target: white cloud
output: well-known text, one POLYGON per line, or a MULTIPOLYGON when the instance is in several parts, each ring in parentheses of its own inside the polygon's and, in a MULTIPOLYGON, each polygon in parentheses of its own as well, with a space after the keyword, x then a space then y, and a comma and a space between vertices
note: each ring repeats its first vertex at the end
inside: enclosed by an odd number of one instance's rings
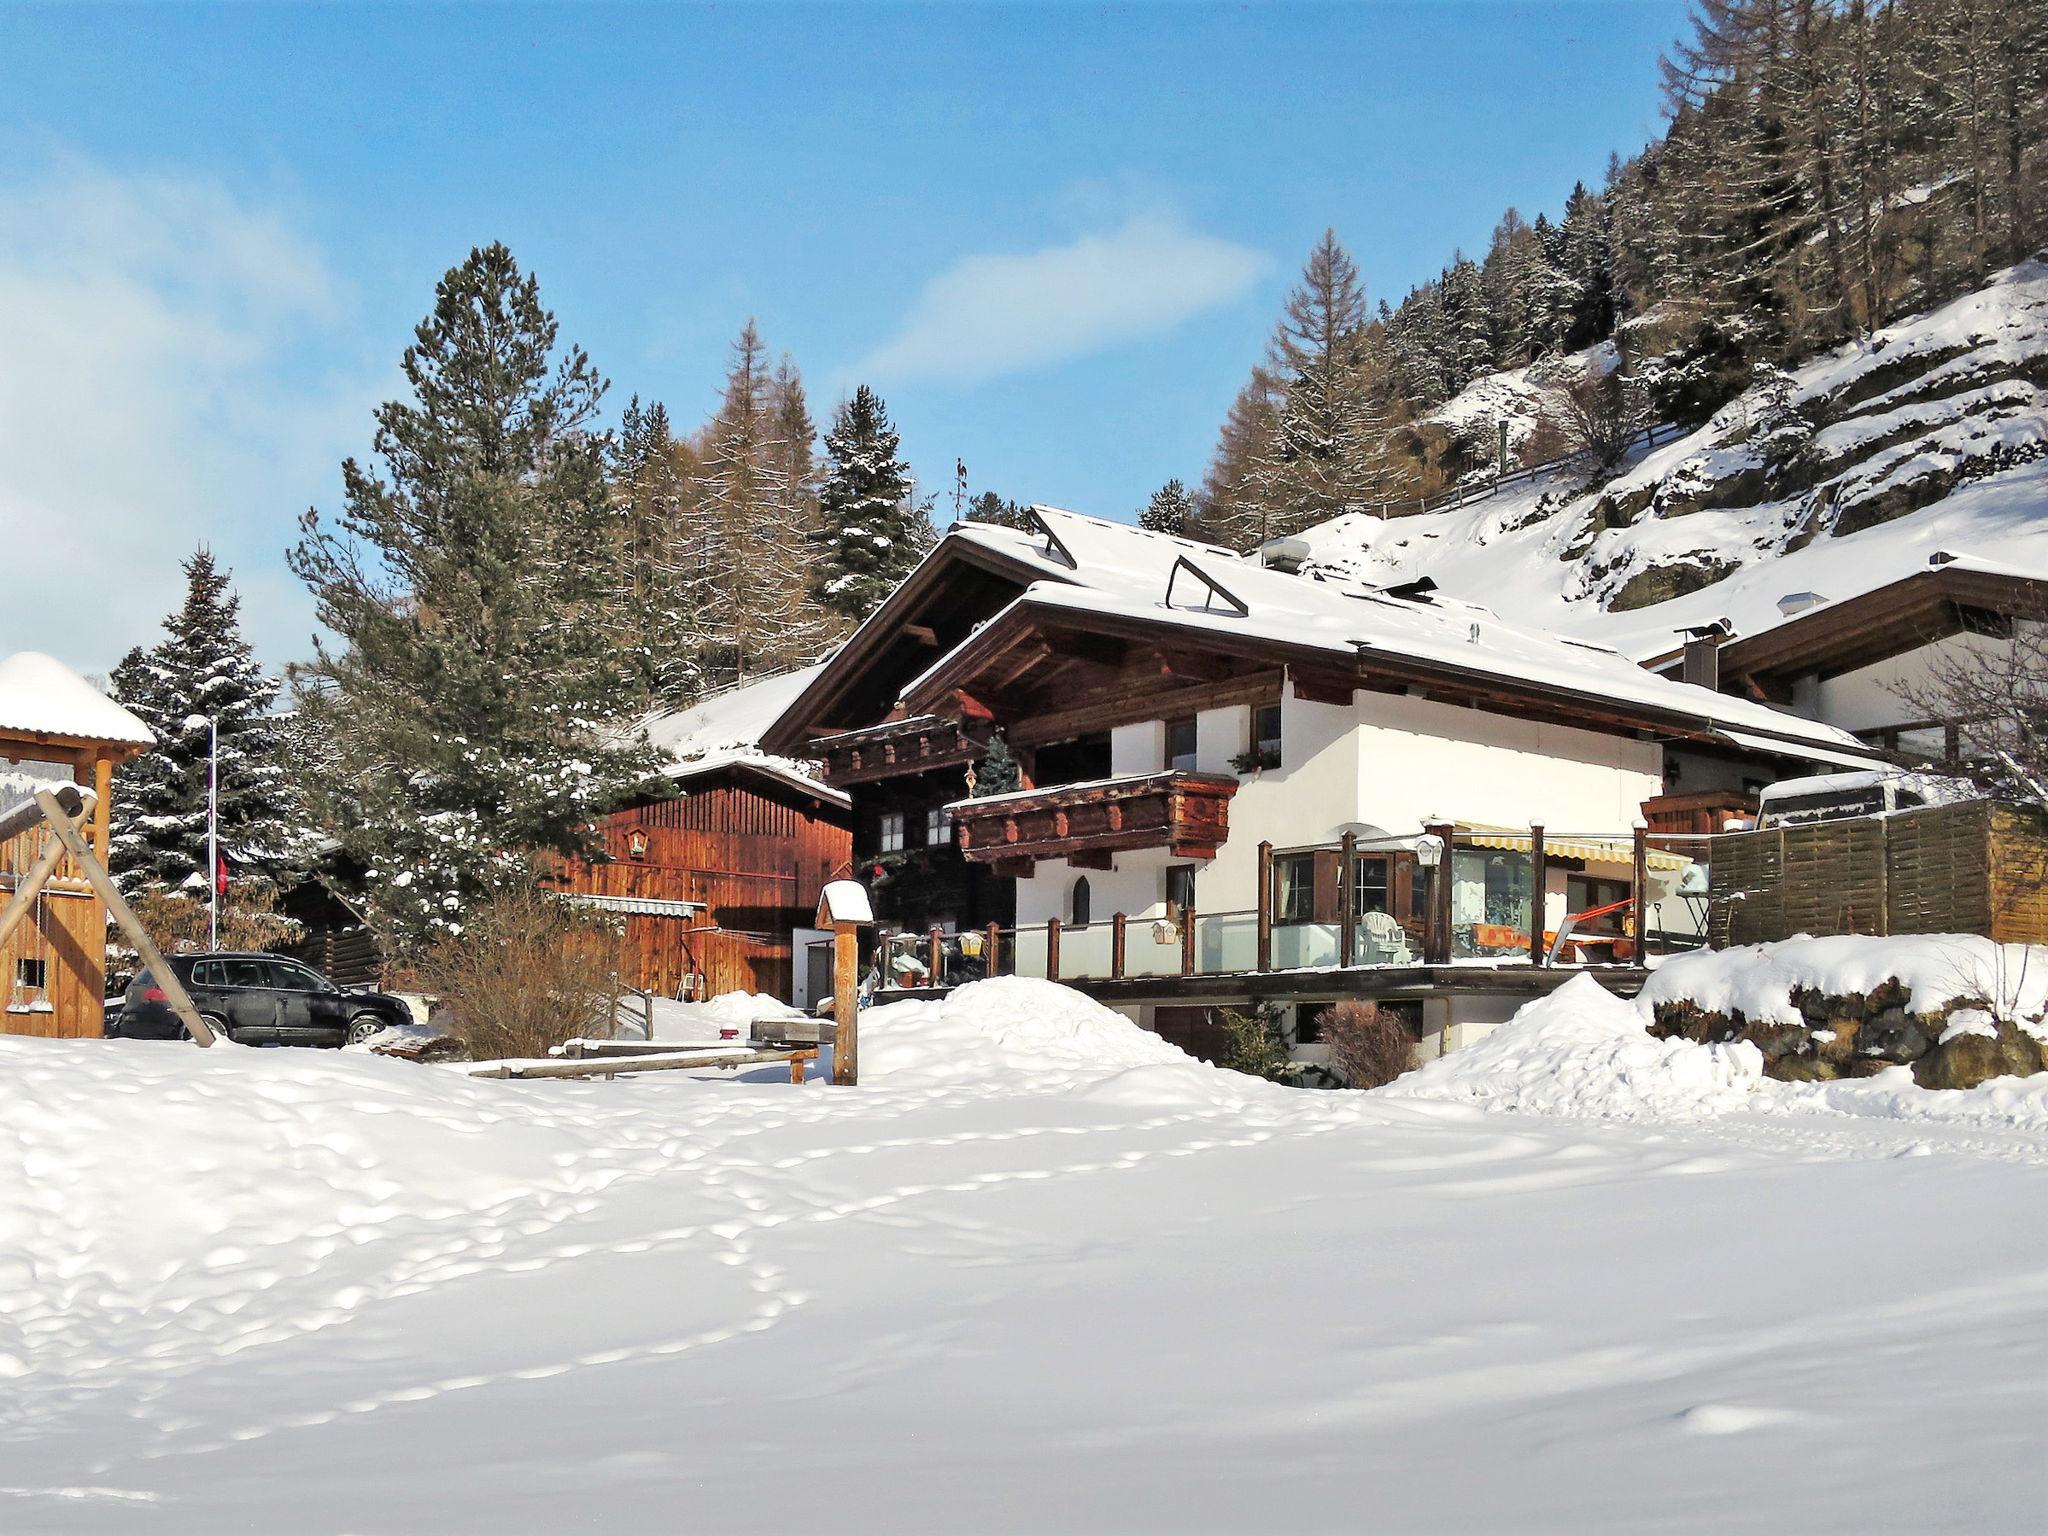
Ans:
POLYGON ((865 358, 859 373, 879 381, 913 378, 984 379, 1084 356, 1131 337, 1163 331, 1244 293, 1271 265, 1264 253, 1189 229, 1174 217, 1137 216, 1113 230, 1024 254, 978 254, 965 257, 926 284, 896 336, 865 358))
POLYGON ((68 161, 27 182, 0 181, 0 528, 35 530, 51 579, 18 572, 0 623, 0 650, 43 648, 86 670, 105 671, 129 645, 148 639, 183 594, 178 561, 204 541, 235 569, 252 637, 271 666, 301 652, 312 624, 310 602, 278 578, 297 512, 314 499, 329 500, 341 456, 364 443, 373 395, 366 379, 340 384, 326 370, 341 319, 341 288, 317 247, 280 217, 203 178, 117 174, 68 161))

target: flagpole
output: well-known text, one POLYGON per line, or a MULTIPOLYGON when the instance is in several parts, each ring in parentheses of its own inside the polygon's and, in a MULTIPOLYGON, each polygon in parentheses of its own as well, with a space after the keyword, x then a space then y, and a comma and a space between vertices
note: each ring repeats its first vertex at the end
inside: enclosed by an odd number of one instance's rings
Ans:
POLYGON ((210 719, 208 798, 207 802, 209 917, 209 949, 218 949, 218 927, 220 890, 217 817, 218 803, 218 719, 210 719))

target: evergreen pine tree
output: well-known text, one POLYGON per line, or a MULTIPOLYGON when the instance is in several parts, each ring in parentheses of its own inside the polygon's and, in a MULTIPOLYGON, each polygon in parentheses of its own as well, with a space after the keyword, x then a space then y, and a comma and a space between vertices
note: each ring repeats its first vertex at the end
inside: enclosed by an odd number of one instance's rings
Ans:
POLYGON ((899 440, 881 399, 864 384, 840 407, 826 441, 829 464, 821 498, 824 525, 812 591, 818 602, 858 623, 878 606, 933 545, 933 534, 925 509, 913 503, 910 469, 897 455, 899 440))
POLYGON ((1139 516, 1139 526, 1148 530, 1180 536, 1185 535, 1193 509, 1192 501, 1181 481, 1174 477, 1155 492, 1139 516))
POLYGON ((1004 499, 993 491, 984 491, 970 500, 966 510, 966 521, 1023 529, 1028 528, 1029 522, 1024 510, 1016 501, 1004 499))
POLYGON ((999 729, 992 735, 982 762, 973 768, 972 796, 980 798, 1010 793, 1022 788, 1022 770, 1002 733, 999 729))
POLYGON ((1272 454, 1279 424, 1278 391, 1270 373, 1259 366, 1234 400, 1224 422, 1187 530, 1190 537, 1242 551, 1259 543, 1272 519, 1271 486, 1263 467, 1272 454))
POLYGON ((379 407, 375 443, 385 477, 350 459, 343 467, 346 510, 334 527, 309 511, 290 559, 340 648, 318 641, 296 689, 303 714, 332 752, 319 786, 327 828, 365 868, 373 915, 395 941, 416 941, 457 929, 479 898, 528 879, 538 851, 589 852, 588 827, 654 765, 645 740, 621 732, 646 704, 643 669, 615 643, 620 624, 615 573, 592 553, 608 548, 615 521, 606 483, 605 446, 593 425, 605 385, 580 348, 557 349, 558 323, 542 305, 537 285, 502 244, 476 250, 445 276, 401 363, 412 397, 379 407))
POLYGON ((260 668, 239 626, 239 600, 209 552, 202 548, 183 564, 188 586, 185 602, 165 620, 165 638, 147 652, 133 649, 113 672, 114 695, 145 720, 157 737, 156 746, 125 768, 109 858, 125 893, 172 889, 205 898, 216 873, 208 860, 208 788, 210 764, 217 764, 217 841, 233 892, 273 890, 277 877, 300 865, 308 854, 302 809, 289 782, 278 719, 270 713, 280 684, 260 668))
POLYGON ((675 708, 687 703, 702 689, 702 637, 696 609, 694 576, 684 514, 688 491, 687 450, 675 441, 666 409, 657 401, 643 409, 637 396, 628 404, 611 448, 609 468, 613 501, 619 518, 619 587, 623 628, 619 641, 642 663, 651 697, 657 703, 675 708))

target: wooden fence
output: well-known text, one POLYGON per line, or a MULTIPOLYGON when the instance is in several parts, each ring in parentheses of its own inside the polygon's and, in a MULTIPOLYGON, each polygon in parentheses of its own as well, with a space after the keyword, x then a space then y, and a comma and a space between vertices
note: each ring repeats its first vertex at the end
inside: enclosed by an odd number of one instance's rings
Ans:
POLYGON ((1974 933, 2009 942, 2048 942, 2048 844, 2039 825, 2011 810, 1983 800, 1954 805, 1723 835, 1711 840, 1710 942, 1716 947, 1778 941, 1799 934, 1974 933))

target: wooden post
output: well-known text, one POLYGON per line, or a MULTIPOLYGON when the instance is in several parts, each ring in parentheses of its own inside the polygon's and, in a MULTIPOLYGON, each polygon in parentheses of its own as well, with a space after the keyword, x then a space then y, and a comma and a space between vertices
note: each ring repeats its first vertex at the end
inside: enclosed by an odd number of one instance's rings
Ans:
POLYGON ((1049 919, 1047 924, 1046 979, 1055 982, 1059 980, 1061 920, 1056 916, 1049 919))
POLYGON ((1340 849, 1338 908, 1340 925, 1339 944, 1339 964, 1347 969, 1356 963, 1356 932, 1358 916, 1356 909, 1356 887, 1357 841, 1355 832, 1347 831, 1341 840, 1340 849))
MULTIPOLYGON (((842 1086, 857 1086, 858 930, 852 923, 842 923, 834 927, 834 994, 835 1036, 833 1083, 842 1086)), ((885 971, 887 958, 885 951, 883 958, 885 971)))
POLYGON ((987 977, 993 977, 1000 974, 1001 947, 1001 925, 992 921, 987 927, 984 970, 987 977))
POLYGON ((48 789, 37 789, 34 799, 42 808, 46 822, 87 879, 131 944, 181 1022, 200 1046, 209 1048, 217 1040, 214 1032, 197 1011, 183 985, 154 942, 60 804, 48 789))
POLYGON ((1126 955, 1127 916, 1120 910, 1112 918, 1111 979, 1122 979, 1125 973, 1126 955))
POLYGON ((1532 965, 1542 967, 1547 963, 1544 933, 1547 902, 1547 865, 1544 827, 1540 824, 1531 824, 1531 862, 1532 908, 1530 917, 1529 956, 1532 965))
POLYGON ((1257 897, 1255 969, 1261 974, 1271 971, 1272 935, 1272 900, 1273 850, 1270 841, 1262 841, 1257 848, 1257 897))
POLYGON ((1197 914, 1192 904, 1182 909, 1181 920, 1181 975, 1186 976, 1196 975, 1196 928, 1197 914))
POLYGON ((1426 833, 1438 839, 1442 845, 1441 858, 1433 874, 1425 937, 1425 961, 1438 966, 1449 962, 1452 945, 1452 884, 1455 826, 1449 823, 1433 823, 1425 828, 1426 833))
MULTIPOLYGON (((828 882, 821 892, 814 927, 832 930, 834 943, 834 1051, 832 1080, 835 1086, 855 1086, 858 1082, 859 927, 874 922, 868 892, 854 880, 837 880, 828 882)), ((881 974, 887 977, 889 960, 885 932, 878 958, 881 974)))
POLYGON ((1636 960, 1639 965, 1647 958, 1649 925, 1646 907, 1647 887, 1647 842, 1648 830, 1645 823, 1639 820, 1634 825, 1632 843, 1631 910, 1635 922, 1636 960))
POLYGON ((103 863, 108 860, 110 844, 110 825, 112 758, 103 753, 95 757, 93 764, 94 788, 96 799, 92 820, 93 832, 92 845, 103 863))
POLYGON ((943 963, 943 933, 939 927, 935 926, 929 930, 927 963, 928 967, 927 984, 934 986, 942 985, 943 963))

